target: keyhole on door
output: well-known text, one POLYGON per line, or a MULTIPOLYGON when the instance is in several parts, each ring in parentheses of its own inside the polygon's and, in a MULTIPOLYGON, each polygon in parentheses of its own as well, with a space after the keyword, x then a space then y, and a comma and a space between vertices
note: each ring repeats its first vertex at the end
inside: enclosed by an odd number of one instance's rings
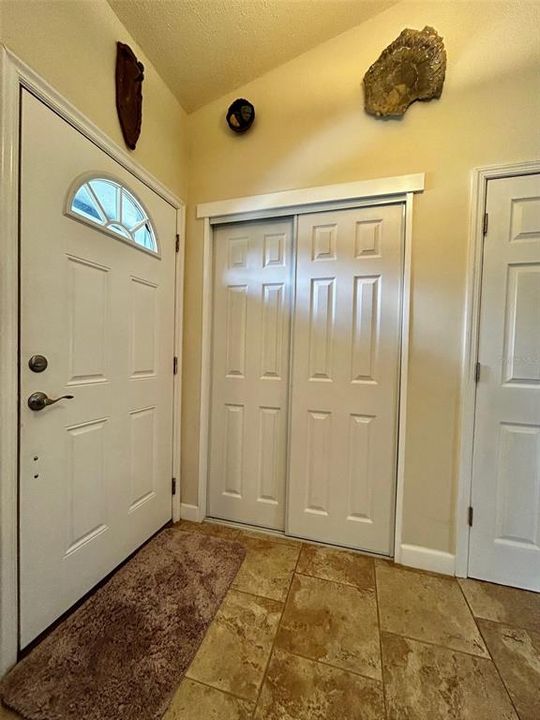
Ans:
POLYGON ((31 357, 28 364, 31 370, 36 373, 41 373, 46 369, 48 365, 48 361, 46 357, 38 354, 31 357))

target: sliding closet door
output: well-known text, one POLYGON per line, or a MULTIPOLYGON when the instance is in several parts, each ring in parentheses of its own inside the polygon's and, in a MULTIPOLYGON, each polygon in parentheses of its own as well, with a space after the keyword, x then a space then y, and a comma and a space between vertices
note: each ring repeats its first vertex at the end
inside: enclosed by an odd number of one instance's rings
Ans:
POLYGON ((393 539, 397 438, 397 421, 403 240, 403 204, 304 215, 299 217, 296 301, 292 377, 292 398, 288 532, 294 535, 386 554, 390 553, 393 539))
POLYGON ((244 223, 219 227, 214 233, 213 382, 212 388, 209 489, 208 516, 277 529, 284 529, 284 512, 289 364, 291 246, 292 220, 244 223))

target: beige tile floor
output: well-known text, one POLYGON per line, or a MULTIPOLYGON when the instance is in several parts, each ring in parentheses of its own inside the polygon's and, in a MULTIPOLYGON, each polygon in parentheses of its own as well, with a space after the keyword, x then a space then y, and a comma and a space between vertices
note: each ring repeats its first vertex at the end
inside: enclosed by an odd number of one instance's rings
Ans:
MULTIPOLYGON (((408 569, 358 554, 208 523, 198 525, 182 521, 180 529, 213 534, 245 543, 247 556, 163 720, 540 720, 540 595, 471 580, 463 581, 408 569)), ((0 708, 0 720, 16 720, 17 716, 0 708)))

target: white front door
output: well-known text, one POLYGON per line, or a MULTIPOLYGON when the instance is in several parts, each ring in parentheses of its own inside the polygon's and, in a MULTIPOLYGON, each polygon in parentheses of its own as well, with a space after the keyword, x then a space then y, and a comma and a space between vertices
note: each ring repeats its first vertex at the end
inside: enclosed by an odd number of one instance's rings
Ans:
POLYGON ((480 377, 477 388, 472 487, 473 522, 470 535, 469 576, 540 592, 540 175, 489 180, 487 196, 488 231, 484 241, 479 348, 480 377))
POLYGON ((397 204, 303 215, 298 219, 298 249, 292 392, 288 518, 288 531, 294 535, 390 555, 393 539, 397 452, 397 424, 399 376, 404 205, 397 204))
MULTIPOLYGON (((22 92, 21 163, 20 498, 20 619, 23 648, 171 518, 174 297, 176 210, 119 165, 27 91, 22 92), (88 174, 114 178, 131 191, 149 215, 157 237, 159 256, 65 214, 65 203, 74 181, 88 174), (74 396, 39 410, 29 409, 28 398, 39 391, 54 399, 65 394, 74 396), (49 366, 41 372, 31 371, 28 360, 38 354, 46 358, 49 366)), ((135 222, 125 207, 123 223, 135 222)))
POLYGON ((215 232, 212 398, 208 514, 213 517, 278 529, 284 529, 284 503, 288 400, 291 256, 292 221, 286 219, 221 226, 215 232))

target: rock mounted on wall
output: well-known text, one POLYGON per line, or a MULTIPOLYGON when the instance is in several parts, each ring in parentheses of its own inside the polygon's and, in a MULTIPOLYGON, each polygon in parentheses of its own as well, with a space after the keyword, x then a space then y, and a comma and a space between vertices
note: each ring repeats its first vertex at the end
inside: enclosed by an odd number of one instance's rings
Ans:
POLYGON ((404 29, 397 39, 384 50, 378 59, 369 69, 364 77, 365 110, 370 114, 383 117, 402 116, 413 101, 420 100, 426 101, 441 96, 446 71, 446 53, 442 39, 433 28, 426 26, 422 31, 411 29, 404 29))

